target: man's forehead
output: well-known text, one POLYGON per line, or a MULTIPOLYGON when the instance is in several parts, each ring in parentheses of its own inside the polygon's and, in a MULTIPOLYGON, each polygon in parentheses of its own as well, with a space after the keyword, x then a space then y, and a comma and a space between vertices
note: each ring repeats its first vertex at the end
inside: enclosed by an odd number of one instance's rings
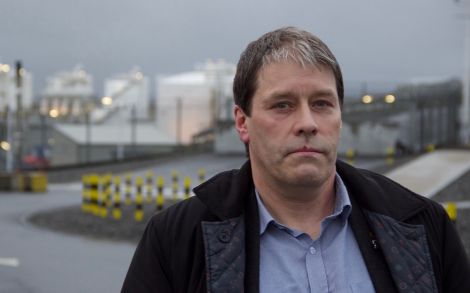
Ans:
MULTIPOLYGON (((282 62, 273 62, 260 69, 257 75, 256 86, 253 98, 262 91, 264 96, 280 96, 288 94, 289 92, 293 90, 288 84, 298 86, 297 79, 291 79, 289 74, 284 74, 293 68, 297 67, 298 68, 304 69, 307 74, 311 70, 312 75, 320 73, 328 75, 330 76, 326 79, 320 78, 322 80, 329 80, 331 83, 316 82, 316 92, 321 92, 325 95, 338 96, 336 85, 336 80, 332 69, 325 65, 319 65, 315 64, 304 65, 294 62, 280 61, 282 62), (280 82, 288 79, 291 81, 285 84, 280 82)), ((318 80, 319 76, 316 76, 314 80, 318 80)), ((304 90, 308 90, 308 88, 304 88, 304 90)))
POLYGON ((297 62, 299 61, 289 59, 289 60, 274 61, 267 63, 263 63, 263 64, 257 74, 258 77, 268 69, 275 66, 278 67, 292 67, 292 65, 301 67, 303 69, 308 69, 314 71, 321 71, 319 72, 329 71, 333 74, 333 70, 328 66, 323 64, 318 63, 312 64, 314 63, 297 62))
POLYGON ((289 61, 272 62, 268 64, 263 65, 258 72, 256 76, 256 86, 258 89, 259 82, 267 77, 268 71, 271 78, 273 73, 279 77, 283 77, 282 76, 283 71, 288 71, 288 70, 296 67, 301 68, 306 70, 306 72, 311 71, 313 75, 314 72, 329 73, 335 82, 336 82, 333 70, 329 67, 325 65, 321 64, 301 64, 301 63, 289 60, 289 61))

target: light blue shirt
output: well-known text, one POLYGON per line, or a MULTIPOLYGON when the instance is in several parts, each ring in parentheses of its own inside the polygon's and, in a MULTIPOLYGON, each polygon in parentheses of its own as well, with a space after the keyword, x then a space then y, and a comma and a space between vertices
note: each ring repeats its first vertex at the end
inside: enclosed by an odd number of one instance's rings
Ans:
POLYGON ((323 219, 321 223, 321 228, 318 238, 313 239, 307 234, 290 228, 276 222, 266 208, 256 191, 260 220, 260 293, 293 292, 297 293, 306 292, 359 292, 364 293, 375 292, 369 275, 348 220, 352 207, 345 185, 338 174, 336 174, 336 195, 334 211, 331 215, 323 219))

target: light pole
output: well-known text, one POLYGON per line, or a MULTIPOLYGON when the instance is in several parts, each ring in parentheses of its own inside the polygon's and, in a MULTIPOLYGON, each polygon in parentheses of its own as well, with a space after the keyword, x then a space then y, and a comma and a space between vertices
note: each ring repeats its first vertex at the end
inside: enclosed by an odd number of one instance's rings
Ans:
POLYGON ((132 149, 131 157, 134 157, 136 152, 136 139, 137 141, 136 124, 137 120, 136 113, 136 108, 135 104, 133 104, 131 110, 131 151, 132 149))
POLYGON ((87 104, 85 111, 85 132, 86 148, 85 159, 86 163, 90 163, 90 157, 91 139, 91 116, 90 118, 91 112, 91 105, 89 104, 87 104))
POLYGON ((8 134, 9 126, 8 122, 9 110, 9 106, 10 102, 7 93, 7 89, 9 85, 9 80, 8 73, 10 69, 9 65, 0 63, 0 106, 1 120, 2 118, 1 124, 3 129, 2 132, 2 137, 0 137, 0 147, 5 153, 5 165, 4 167, 6 172, 9 172, 9 162, 8 162, 10 154, 9 155, 10 149, 10 142, 8 138, 8 134))
POLYGON ((16 100, 17 104, 16 111, 16 146, 15 144, 16 152, 16 169, 20 170, 22 168, 23 146, 23 117, 22 88, 24 69, 23 69, 21 61, 16 61, 16 100))
POLYGON ((461 142, 466 145, 470 143, 470 77, 470 0, 461 0, 456 2, 458 2, 460 7, 463 8, 463 19, 465 23, 464 36, 464 70, 462 78, 462 92, 463 96, 462 99, 461 122, 460 132, 461 142))
POLYGON ((6 141, 9 143, 8 148, 6 154, 6 168, 5 168, 7 173, 11 173, 13 170, 13 151, 11 147, 12 137, 12 126, 13 122, 12 121, 13 119, 10 107, 8 104, 6 108, 7 129, 7 137, 6 141))
POLYGON ((179 146, 182 142, 182 100, 179 96, 176 100, 176 126, 177 142, 179 146))
POLYGON ((465 54, 464 65, 464 80, 463 84, 464 88, 463 94, 464 93, 462 106, 463 106, 463 119, 464 138, 463 142, 466 144, 470 144, 470 129, 469 131, 470 125, 470 65, 470 16, 468 11, 465 16, 465 45, 464 50, 465 54))

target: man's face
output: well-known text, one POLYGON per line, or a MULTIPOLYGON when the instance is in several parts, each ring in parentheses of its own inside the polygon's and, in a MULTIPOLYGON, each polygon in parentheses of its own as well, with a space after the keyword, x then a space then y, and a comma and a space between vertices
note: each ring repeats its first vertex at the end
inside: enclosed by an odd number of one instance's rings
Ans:
POLYGON ((239 107, 235 107, 235 114, 236 126, 241 140, 249 145, 249 152, 255 183, 260 179, 266 184, 278 184, 299 186, 309 186, 322 184, 335 173, 336 152, 340 134, 341 124, 341 111, 333 72, 327 67, 308 66, 304 68, 300 64, 285 62, 269 64, 260 70, 258 77, 257 89, 252 99, 251 106, 251 117, 246 116, 239 107))

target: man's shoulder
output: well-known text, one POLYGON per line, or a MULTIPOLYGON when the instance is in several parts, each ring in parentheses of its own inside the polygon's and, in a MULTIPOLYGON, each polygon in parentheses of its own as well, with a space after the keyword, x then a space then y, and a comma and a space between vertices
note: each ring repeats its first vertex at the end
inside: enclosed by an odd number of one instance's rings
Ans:
POLYGON ((414 192, 385 176, 369 170, 355 168, 339 161, 337 164, 338 172, 345 184, 351 197, 362 207, 371 211, 387 215, 400 220, 406 219, 424 210, 436 212, 441 212, 442 208, 439 204, 414 192))
POLYGON ((243 207, 243 195, 246 195, 249 188, 249 171, 246 169, 250 166, 246 164, 240 169, 221 172, 193 189, 195 195, 185 200, 179 202, 154 215, 151 219, 150 225, 159 230, 170 232, 181 227, 185 229, 190 229, 199 226, 202 221, 216 221, 239 216, 243 207))
POLYGON ((150 221, 155 225, 161 225, 168 226, 177 225, 175 226, 186 224, 188 224, 184 222, 194 222, 198 220, 201 220, 208 216, 207 208, 195 195, 189 198, 178 202, 168 207, 162 211, 153 215, 150 221))

